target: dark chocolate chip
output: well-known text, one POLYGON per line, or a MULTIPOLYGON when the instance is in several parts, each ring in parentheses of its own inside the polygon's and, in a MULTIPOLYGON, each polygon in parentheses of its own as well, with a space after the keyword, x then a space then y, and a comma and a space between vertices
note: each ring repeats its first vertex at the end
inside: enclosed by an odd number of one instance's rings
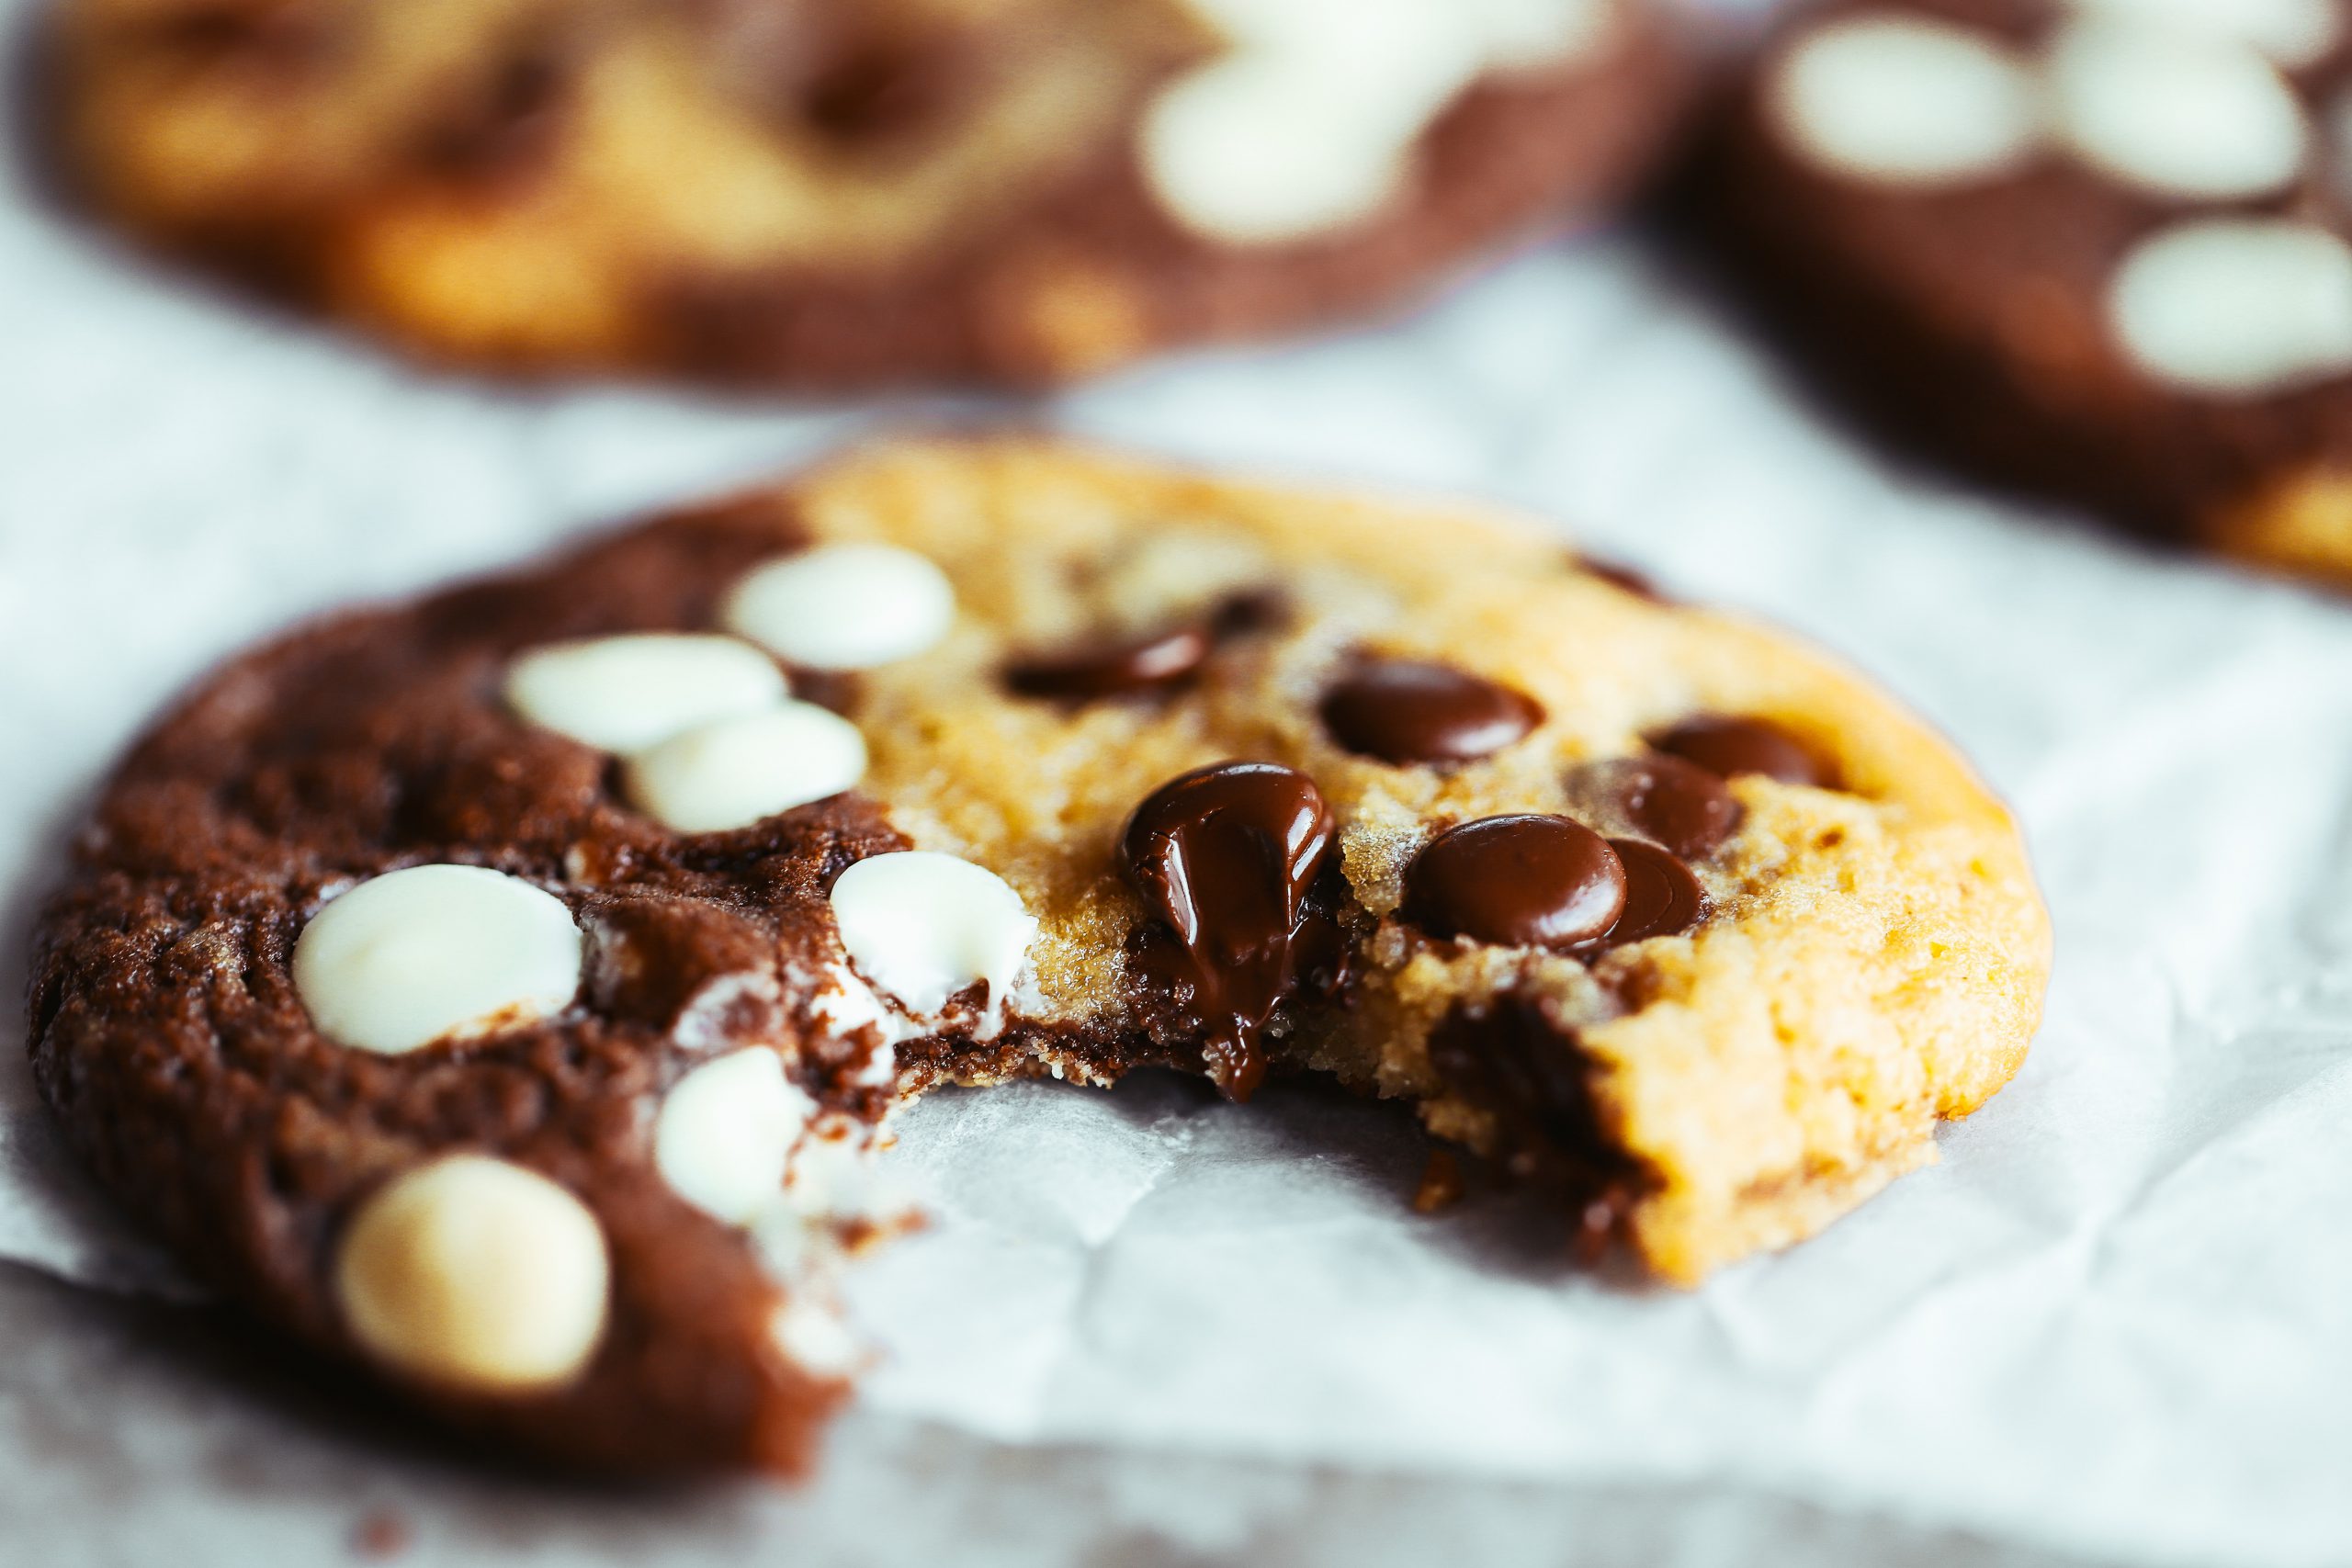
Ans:
POLYGON ((1634 942, 1656 937, 1679 934, 1697 923, 1705 911, 1705 896, 1694 874, 1679 858, 1655 844, 1630 839, 1609 840, 1623 866, 1626 889, 1623 910, 1605 939, 1610 946, 1634 942))
POLYGON ((567 65, 552 44, 521 50, 503 61, 468 99, 454 106, 422 130, 417 149, 418 161, 435 173, 452 179, 477 180, 507 176, 537 165, 553 149, 569 76, 567 65))
POLYGON ((1406 918, 1435 936, 1463 938, 1500 944, 1566 950, 1601 938, 1618 919, 1626 901, 1627 876, 1615 851, 1600 835, 1565 817, 1529 815, 1489 818, 1466 823, 1441 833, 1421 850, 1406 871, 1403 908, 1406 918))
POLYGON ((1605 798, 1626 825, 1685 859, 1706 856, 1735 830, 1741 818, 1741 807, 1717 774, 1678 756, 1659 755, 1612 760, 1588 765, 1570 781, 1572 790, 1586 790, 1605 798))
POLYGON ((1592 1085, 1594 1068, 1572 1030, 1555 1022, 1534 998, 1505 994, 1490 1001, 1459 1006, 1442 1020, 1428 1040, 1431 1066, 1449 1092, 1487 1111, 1495 1120, 1498 1153, 1515 1175, 1567 1181, 1595 1200, 1629 1195, 1636 1168, 1606 1132, 1592 1085))
POLYGON ((1579 570, 1636 597, 1658 604, 1673 603, 1648 576, 1628 566, 1595 557, 1578 557, 1575 563, 1579 570))
POLYGON ((1212 1077, 1233 1099, 1246 1099, 1265 1072, 1258 1037, 1276 1007, 1300 982, 1301 934, 1308 923, 1308 897, 1329 854, 1335 832, 1331 816, 1311 779, 1295 770, 1264 762, 1227 762, 1186 773, 1153 793, 1135 810, 1121 842, 1121 867, 1127 881, 1179 942, 1193 1001, 1210 1034, 1203 1049, 1212 1077))
POLYGON ((1836 770, 1805 743, 1775 724, 1760 718, 1708 715, 1691 718, 1648 739, 1656 750, 1686 760, 1725 778, 1758 773, 1789 784, 1835 788, 1836 770))
POLYGON ((933 130, 945 123, 969 96, 975 61, 967 41, 943 35, 936 39, 874 35, 842 50, 804 85, 798 98, 799 113, 810 128, 839 143, 866 144, 895 141, 933 130))
POLYGON ((1544 710, 1533 699, 1511 688, 1439 662, 1383 658, 1362 660, 1344 671, 1324 694, 1320 714, 1334 740, 1350 750, 1396 764, 1461 761, 1487 755, 1521 739, 1544 719, 1544 710))
POLYGON ((1208 633, 1199 626, 1186 626, 1134 638, 1097 640, 1016 660, 1006 670, 1006 682, 1015 691, 1030 696, 1074 699, 1099 698, 1166 688, 1192 675, 1206 659, 1212 645, 1208 633))

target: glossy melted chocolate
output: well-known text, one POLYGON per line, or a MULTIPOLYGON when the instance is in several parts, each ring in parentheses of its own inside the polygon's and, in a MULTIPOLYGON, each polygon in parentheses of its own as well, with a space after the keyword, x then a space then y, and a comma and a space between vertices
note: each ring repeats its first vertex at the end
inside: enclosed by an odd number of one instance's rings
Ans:
POLYGON ((1150 795, 1133 814, 1121 844, 1121 865, 1125 878, 1180 945, 1178 966, 1209 1033, 1204 1053, 1211 1075, 1229 1097, 1245 1100, 1264 1074, 1260 1035, 1277 1005, 1298 986, 1316 940, 1308 896, 1330 855, 1335 831, 1332 818, 1312 779, 1272 762, 1220 763, 1181 775, 1150 795))

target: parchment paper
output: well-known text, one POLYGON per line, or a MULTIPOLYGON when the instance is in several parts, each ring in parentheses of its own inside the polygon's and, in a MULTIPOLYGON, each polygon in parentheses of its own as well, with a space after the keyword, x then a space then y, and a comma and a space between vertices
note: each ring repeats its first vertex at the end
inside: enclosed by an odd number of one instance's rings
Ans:
MULTIPOLYGON (((1192 357, 1049 405, 1048 423, 1147 450, 1289 476, 1478 493, 1538 509, 1686 593, 1775 616, 1860 662, 1949 728, 2023 814, 2056 917, 2061 957, 2047 1024, 2021 1078, 1943 1143, 1944 1159, 1807 1246, 1674 1295, 1571 1273, 1508 1199, 1422 1218, 1406 1205, 1424 1145, 1401 1114, 1324 1094, 1282 1089, 1242 1110, 1169 1078, 1099 1094, 1045 1087, 937 1098, 908 1116, 897 1161, 939 1220, 857 1276, 859 1320, 889 1353, 864 1395, 876 1408, 1023 1442, 1079 1441, 1498 1475, 1723 1483, 1972 1528, 2018 1542, 2153 1562, 2325 1564, 2352 1551, 2352 605, 2177 559, 1892 472, 1793 402, 1764 362, 1628 239, 1544 249, 1402 326, 1290 350, 1192 357)), ((317 329, 275 320, 150 272, 56 217, 17 180, 0 214, 0 981, 21 988, 24 931, 88 791, 139 724, 211 660, 304 614, 518 559, 580 527, 787 465, 852 431, 940 405, 808 412, 613 389, 522 395, 409 372, 317 329)), ((0 1016, 0 1255, 113 1289, 171 1290, 176 1279, 66 1167, 28 1091, 14 1002, 0 1016)))

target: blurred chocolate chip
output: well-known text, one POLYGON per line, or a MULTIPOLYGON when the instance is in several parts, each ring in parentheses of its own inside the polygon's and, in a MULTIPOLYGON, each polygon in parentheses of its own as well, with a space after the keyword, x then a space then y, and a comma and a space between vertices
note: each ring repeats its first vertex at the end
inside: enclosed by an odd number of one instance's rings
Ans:
POLYGON ((425 126, 417 143, 417 160, 431 171, 447 177, 472 180, 508 175, 537 164, 552 148, 570 73, 553 44, 543 43, 510 53, 470 95, 425 126))
POLYGON ((1736 829, 1742 810, 1718 774, 1677 756, 1660 754, 1604 761, 1581 767, 1568 781, 1571 792, 1601 801, 1624 824, 1685 859, 1706 856, 1736 829))
POLYGON ((1668 604, 1673 602, 1648 576, 1626 565, 1595 557, 1582 556, 1575 560, 1577 569, 1638 598, 1658 604, 1668 604))
POLYGON ((1456 826, 1430 840, 1406 869, 1402 912, 1408 919, 1435 936, 1565 951, 1600 939, 1618 919, 1626 901, 1627 876, 1616 852, 1600 836, 1566 817, 1526 815, 1488 818, 1456 826))
POLYGON ((1200 626, 1185 626, 1133 638, 1095 640, 1017 660, 1006 668, 1006 682, 1015 691, 1030 696, 1072 699, 1098 698, 1162 689, 1190 677, 1206 659, 1211 649, 1211 637, 1200 626))
POLYGON ((1212 1076, 1229 1097, 1245 1100, 1265 1072, 1258 1037, 1278 1003, 1300 983, 1302 960, 1325 956, 1300 951, 1308 919, 1308 897, 1330 855, 1335 826, 1317 789, 1305 774, 1270 762, 1227 762, 1187 773, 1153 792, 1135 811, 1120 844, 1122 873, 1156 918, 1172 932, 1182 951, 1177 980, 1189 982, 1191 999, 1210 1034, 1204 1050, 1212 1076))
POLYGON ((1396 764, 1462 761, 1486 756, 1521 739, 1544 719, 1544 710, 1533 699, 1514 689, 1436 661, 1368 657, 1352 664, 1326 690, 1320 706, 1322 720, 1334 739, 1347 750, 1396 764))
POLYGON ((1609 840, 1623 866, 1626 889, 1623 910, 1604 940, 1611 946, 1677 934, 1695 925, 1705 912, 1705 895, 1690 867, 1670 852, 1646 841, 1626 839, 1609 840))
POLYGON ((216 4, 162 11, 145 25, 142 40, 165 52, 210 66, 234 62, 280 67, 305 63, 318 57, 331 32, 322 11, 296 0, 219 0, 216 4))
POLYGON ((1788 784, 1836 788, 1836 770, 1803 741, 1770 721, 1753 717, 1708 715, 1691 718, 1648 738, 1652 748, 1694 763, 1724 778, 1758 773, 1788 784))
POLYGON ((850 145, 888 143, 932 132, 947 123, 973 96, 981 62, 971 41, 942 27, 842 37, 794 95, 801 121, 831 141, 850 145))

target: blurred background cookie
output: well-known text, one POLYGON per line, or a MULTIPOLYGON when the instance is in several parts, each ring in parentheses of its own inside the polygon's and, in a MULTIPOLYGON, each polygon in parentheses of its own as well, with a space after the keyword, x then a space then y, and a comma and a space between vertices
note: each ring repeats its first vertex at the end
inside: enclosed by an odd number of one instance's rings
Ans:
POLYGON ((1840 0, 1804 11, 1781 28, 1728 112, 1702 178, 1704 208, 1737 276, 1805 365, 1867 420, 1910 446, 1985 479, 2086 506, 2143 530, 2352 586, 2352 245, 2346 244, 2352 31, 2339 0, 1840 0))
POLYGON ((58 125, 73 180, 121 227, 443 361, 507 370, 627 370, 736 384, 833 386, 918 378, 1044 383, 1095 372, 1174 344, 1277 333, 1388 306, 1510 237, 1608 201, 1644 169, 1673 118, 1683 72, 1662 23, 1640 0, 67 0, 58 18, 58 125))

